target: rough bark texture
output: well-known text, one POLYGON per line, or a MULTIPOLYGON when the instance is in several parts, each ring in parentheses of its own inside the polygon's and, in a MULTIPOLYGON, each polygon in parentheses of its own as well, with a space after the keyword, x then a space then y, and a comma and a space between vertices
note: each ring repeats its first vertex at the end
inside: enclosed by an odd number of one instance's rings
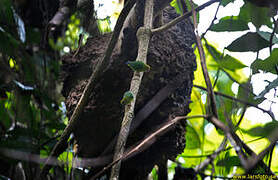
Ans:
MULTIPOLYGON (((170 117, 178 115, 185 115, 190 111, 188 106, 190 102, 190 97, 193 78, 193 72, 196 68, 195 59, 191 46, 194 40, 194 36, 191 23, 188 21, 180 23, 166 32, 156 35, 152 37, 148 54, 148 63, 151 67, 151 71, 145 73, 136 105, 135 115, 155 94, 175 77, 178 73, 183 73, 182 81, 182 85, 163 102, 140 126, 136 131, 128 137, 127 147, 134 144, 143 138, 170 117)), ((74 132, 74 136, 78 144, 80 157, 95 157, 99 156, 110 142, 118 133, 123 115, 124 108, 120 103, 123 93, 128 90, 131 77, 133 72, 126 66, 125 62, 129 60, 135 60, 137 51, 135 31, 127 28, 124 32, 123 46, 121 52, 114 51, 111 60, 111 67, 104 72, 102 77, 97 84, 83 113, 80 122, 74 132)), ((79 99, 94 66, 104 53, 111 34, 90 38, 85 46, 81 48, 79 54, 74 58, 70 55, 63 57, 64 81, 63 95, 66 97, 66 104, 68 112, 68 116, 70 117, 79 99)), ((177 155, 182 152, 185 146, 185 123, 180 123, 173 129, 157 139, 155 143, 142 152, 126 160, 122 165, 120 179, 145 179, 155 164, 162 159, 174 158, 177 155)), ((165 23, 178 16, 173 8, 168 7, 164 11, 164 21, 165 23)))

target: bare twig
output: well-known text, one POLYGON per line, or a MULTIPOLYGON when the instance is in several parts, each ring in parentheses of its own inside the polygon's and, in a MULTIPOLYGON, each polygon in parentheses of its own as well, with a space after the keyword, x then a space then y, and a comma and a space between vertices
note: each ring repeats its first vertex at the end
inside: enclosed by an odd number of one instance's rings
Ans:
MULTIPOLYGON (((134 110, 136 99, 144 72, 134 72, 134 73, 133 77, 131 81, 130 90, 132 93, 134 97, 133 101, 129 104, 125 106, 125 112, 117 142, 115 149, 114 156, 114 161, 118 159, 123 156, 125 146, 128 135, 130 130, 130 126, 134 115, 134 110)), ((153 0, 146 0, 145 2, 144 17, 144 27, 140 27, 137 32, 137 37, 139 46, 138 47, 138 54, 136 60, 137 61, 141 61, 145 63, 146 63, 147 59, 147 55, 149 43, 152 33, 151 35, 151 31, 153 20, 153 8, 154 4, 153 0)), ((120 169, 121 165, 121 160, 119 160, 112 168, 110 179, 111 180, 118 180, 119 178, 120 169)))
MULTIPOLYGON (((82 7, 79 7, 79 8, 84 11, 81 11, 84 13, 85 19, 83 25, 85 32, 89 32, 88 31, 90 24, 90 19, 92 19, 96 21, 95 17, 93 17, 94 11, 94 1, 90 0, 86 0, 81 3, 83 5, 79 5, 82 7)), ((84 32, 83 32, 79 35, 78 46, 73 56, 74 59, 79 52, 84 38, 84 32)))
MULTIPOLYGON (((259 163, 267 153, 271 150, 273 146, 275 146, 278 140, 278 128, 275 128, 272 132, 270 136, 268 138, 270 142, 270 145, 266 148, 259 154, 258 155, 254 154, 248 159, 248 166, 246 168, 247 172, 249 171, 259 163)), ((269 170, 270 172, 270 169, 269 170)))
POLYGON ((268 167, 267 173, 269 173, 271 171, 271 167, 273 155, 273 152, 275 148, 275 145, 273 145, 270 150, 269 153, 268 167))
MULTIPOLYGON (((226 94, 220 92, 214 91, 215 94, 230 99, 234 101, 239 102, 246 105, 257 108, 258 109, 264 112, 265 113, 267 113, 272 119, 276 119, 275 118, 272 112, 264 109, 262 108, 261 108, 255 104, 242 100, 226 94)), ((193 85, 194 87, 207 91, 207 89, 201 86, 195 85, 193 85)))
POLYGON ((273 38, 275 34, 277 28, 277 24, 278 24, 274 17, 272 17, 274 25, 273 31, 272 31, 269 42, 270 42, 269 47, 270 55, 272 52, 272 50, 273 38))
POLYGON ((220 0, 216 10, 215 15, 212 21, 211 22, 211 23, 204 33, 201 35, 201 39, 203 39, 203 38, 206 34, 211 28, 213 26, 214 22, 217 18, 217 15, 221 4, 221 0, 220 0))
POLYGON ((226 135, 234 149, 238 155, 242 165, 246 168, 247 166, 246 156, 243 152, 241 147, 243 142, 241 141, 239 141, 239 137, 232 131, 231 131, 229 127, 228 127, 222 122, 218 119, 213 116, 209 119, 216 127, 217 127, 221 129, 226 135))
POLYGON ((208 116, 202 115, 197 115, 193 116, 180 116, 175 118, 170 121, 167 122, 159 127, 158 130, 157 130, 143 140, 136 146, 128 150, 119 157, 116 159, 111 163, 105 167, 93 177, 92 176, 92 180, 96 179, 98 177, 110 168, 119 161, 120 161, 127 158, 141 150, 146 144, 150 145, 150 142, 154 142, 153 139, 159 136, 160 136, 168 130, 174 125, 180 121, 185 119, 202 118, 208 118, 208 116))
MULTIPOLYGON (((168 29, 185 19, 191 16, 192 15, 192 11, 186 13, 185 14, 178 17, 166 24, 158 28, 152 29, 152 33, 154 34, 162 32, 168 29)), ((198 12, 199 11, 200 11, 206 7, 207 7, 216 2, 218 2, 221 0, 212 0, 210 1, 209 1, 199 6, 195 9, 194 10, 198 12)))
MULTIPOLYGON (((217 156, 223 151, 225 150, 227 143, 227 138, 225 135, 225 137, 218 148, 213 154, 209 155, 209 157, 196 167, 195 170, 197 173, 203 171, 208 165, 212 163, 217 156)), ((245 107, 238 122, 235 127, 238 127, 242 120, 246 111, 246 107, 245 107)))
POLYGON ((51 29, 49 30, 54 30, 54 29, 62 24, 70 15, 74 10, 75 9, 77 4, 75 0, 64 0, 62 1, 61 1, 59 9, 54 16, 50 21, 48 25, 48 27, 51 29))
MULTIPOLYGON (((268 148, 267 148, 257 156, 255 152, 254 152, 243 142, 242 141, 235 132, 231 131, 224 123, 212 116, 213 117, 208 118, 209 121, 224 132, 228 138, 231 144, 232 145, 239 156, 241 162, 243 166, 246 170, 249 170, 257 164, 259 164, 262 168, 266 169, 268 168, 266 164, 262 161, 263 156, 264 158, 265 153, 267 153, 271 146, 272 145, 278 140, 278 128, 276 128, 276 134, 270 136, 270 138, 269 138, 272 143, 270 144, 268 148), (249 159, 246 159, 246 155, 242 152, 241 146, 244 149, 247 154, 251 156, 249 159)), ((270 171, 270 175, 274 173, 270 171)))
POLYGON ((191 4, 191 8, 193 12, 193 22, 195 30, 196 39, 197 41, 197 45, 200 57, 202 70, 203 71, 203 75, 206 83, 208 95, 208 110, 212 112, 208 112, 211 113, 218 119, 218 116, 216 104, 213 90, 212 86, 208 72, 206 62, 205 55, 201 41, 198 31, 197 26, 196 12, 194 8, 192 0, 190 0, 191 4))
MULTIPOLYGON (((57 156, 63 152, 66 146, 67 142, 67 140, 75 127, 83 110, 89 99, 89 97, 93 88, 93 87, 99 78, 101 74, 108 65, 109 63, 110 57, 116 44, 121 30, 125 19, 127 16, 130 10, 133 6, 135 4, 135 0, 129 0, 129 1, 123 9, 120 15, 115 27, 114 32, 110 40, 110 42, 106 50, 106 52, 104 56, 97 64, 89 79, 87 84, 83 92, 81 97, 78 102, 77 106, 76 106, 67 126, 64 130, 60 138, 60 139, 55 145, 50 155, 50 157, 57 156)), ((45 177, 51 167, 47 164, 48 160, 47 159, 46 164, 43 168, 41 173, 41 177, 45 177)))
POLYGON ((224 138, 217 150, 206 159, 195 168, 195 170, 197 173, 203 171, 208 165, 212 163, 217 156, 224 150, 225 150, 225 149, 227 142, 227 137, 224 137, 224 138))

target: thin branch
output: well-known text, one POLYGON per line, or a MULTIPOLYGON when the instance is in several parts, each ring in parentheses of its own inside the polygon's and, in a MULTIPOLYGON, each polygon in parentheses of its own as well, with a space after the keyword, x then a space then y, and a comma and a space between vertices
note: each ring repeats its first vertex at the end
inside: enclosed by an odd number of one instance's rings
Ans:
MULTIPOLYGON (((257 108, 258 109, 264 112, 265 113, 267 113, 272 119, 276 119, 275 118, 272 112, 259 107, 258 105, 242 100, 226 94, 220 92, 214 91, 215 94, 230 99, 234 101, 239 102, 246 105, 257 108)), ((207 89, 201 86, 197 85, 193 85, 194 87, 207 91, 207 89)))
POLYGON ((275 145, 273 145, 270 150, 269 153, 269 155, 268 168, 267 172, 268 174, 271 170, 271 165, 273 156, 273 152, 275 148, 275 145))
MULTIPOLYGON (((272 131, 271 135, 268 138, 270 142, 270 145, 262 151, 259 155, 255 155, 255 154, 251 156, 248 160, 248 166, 246 168, 247 172, 249 171, 259 163, 268 152, 269 151, 271 150, 273 146, 275 146, 278 140, 278 128, 276 128, 272 131)), ((268 168, 269 170, 271 169, 269 168, 268 168)))
MULTIPOLYGON (((114 156, 114 161, 119 158, 123 156, 125 146, 130 129, 131 124, 134 114, 134 110, 136 99, 139 89, 144 72, 134 72, 134 73, 133 77, 131 81, 130 90, 132 93, 134 97, 133 101, 129 104, 125 106, 125 112, 117 142, 115 149, 114 156)), ((137 37, 139 46, 138 49, 138 55, 136 59, 136 61, 141 61, 144 63, 148 62, 147 61, 147 55, 149 43, 152 33, 151 35, 151 31, 153 20, 153 8, 154 4, 153 0, 146 0, 145 2, 144 17, 144 27, 140 27, 137 32, 137 37)), ((110 178, 110 180, 118 180, 119 178, 120 169, 121 165, 121 160, 119 160, 112 168, 110 178)))
POLYGON ((212 163, 217 156, 224 150, 225 150, 225 149, 227 142, 227 137, 225 137, 216 151, 212 154, 200 164, 195 168, 195 171, 198 173, 204 170, 208 165, 212 163))
POLYGON ((272 52, 272 50, 273 38, 275 34, 277 28, 277 24, 278 24, 274 17, 272 17, 274 25, 274 27, 270 37, 270 41, 268 42, 270 42, 269 47, 270 55, 272 52))
MULTIPOLYGON (((152 29, 152 33, 154 34, 162 32, 168 29, 185 19, 191 16, 192 15, 192 11, 186 13, 185 14, 178 17, 166 24, 158 28, 152 29)), ((195 9, 196 12, 200 11, 206 7, 207 7, 216 2, 220 2, 220 0, 211 0, 199 6, 195 9)))
MULTIPOLYGON (((225 126, 223 122, 220 121, 214 117, 212 117, 209 119, 211 123, 212 123, 223 131, 228 133, 225 134, 230 136, 228 137, 233 141, 230 143, 234 143, 234 146, 235 150, 240 150, 240 146, 241 147, 245 150, 246 153, 252 157, 258 157, 255 152, 246 145, 238 136, 235 132, 231 131, 225 126)), ((243 157, 240 159, 243 164, 243 167, 244 165, 247 170, 248 168, 249 165, 250 167, 250 159, 253 160, 255 159, 253 158, 251 158, 245 161, 244 154, 243 156, 241 152, 240 156, 243 157)), ((260 159, 255 162, 264 169, 268 169, 267 165, 260 159)), ((274 173, 270 171, 270 174, 272 174, 274 173)), ((278 134, 276 134, 277 136, 277 140, 278 138, 278 134)), ((270 138, 270 142, 272 139, 274 138, 270 138)), ((278 131, 278 127, 277 129, 276 133, 278 131)))
MULTIPOLYGON (((110 57, 116 44, 121 30, 124 22, 130 10, 133 6, 135 4, 135 0, 129 0, 129 1, 123 9, 116 24, 115 29, 111 38, 105 54, 104 56, 97 64, 89 79, 87 84, 83 92, 81 97, 78 102, 77 106, 76 106, 67 126, 64 130, 60 138, 60 139, 55 145, 50 155, 50 157, 55 157, 62 153, 64 150, 66 146, 67 142, 67 140, 78 122, 81 114, 82 113, 85 106, 89 100, 89 97, 91 93, 93 88, 100 76, 108 65, 110 60, 110 57)), ((51 167, 47 164, 48 160, 47 159, 46 164, 43 168, 41 173, 41 177, 45 177, 51 167)))
POLYGON ((239 120, 235 126, 236 129, 241 123, 245 114, 247 109, 247 105, 245 105, 243 109, 243 111, 241 115, 239 120))
POLYGON ((70 15, 73 12, 77 5, 77 1, 73 0, 65 0, 61 1, 59 9, 50 21, 48 25, 48 28, 50 28, 50 30, 55 30, 55 28, 61 25, 70 15))
POLYGON ((206 34, 211 28, 214 24, 214 22, 217 18, 217 15, 221 4, 221 0, 220 0, 216 10, 215 15, 212 21, 211 22, 211 23, 204 33, 201 35, 201 39, 203 39, 203 38, 206 34))
POLYGON ((194 116, 180 116, 175 118, 170 121, 167 122, 159 127, 158 130, 157 130, 143 140, 136 146, 128 150, 115 160, 105 167, 93 177, 92 178, 91 180, 94 180, 110 168, 115 164, 120 161, 125 159, 138 152, 147 144, 149 145, 155 141, 152 140, 159 136, 168 131, 174 125, 180 121, 185 119, 202 118, 208 118, 208 116, 204 115, 196 115, 194 116))
POLYGON ((247 166, 247 161, 246 156, 243 152, 241 146, 242 148, 242 143, 243 143, 236 134, 232 131, 231 131, 229 127, 228 127, 222 122, 218 119, 213 116, 209 119, 209 120, 217 127, 221 129, 226 135, 234 149, 238 155, 242 165, 246 168, 247 166))
MULTIPOLYGON (((82 158, 82 160, 76 160, 75 166, 73 167, 91 167, 89 166, 98 167, 102 167, 108 164, 112 161, 112 154, 110 154, 108 155, 101 156, 94 158, 82 158)), ((195 155, 189 156, 181 155, 181 157, 188 158, 202 158, 211 156, 213 153, 209 154, 204 154, 206 155, 193 156, 195 155)), ((261 137, 254 140, 248 141, 247 140, 246 144, 253 143, 251 142, 257 141, 266 137, 261 137)), ((233 147, 229 147, 225 149, 222 151, 227 151, 231 149, 233 147)), ((244 149, 244 144, 243 147, 244 149)), ((130 146, 133 147, 135 146, 130 146)), ((148 144, 150 144, 149 142, 148 144)), ((129 149, 131 149, 130 147, 129 149)))
POLYGON ((78 46, 74 54, 73 53, 73 57, 74 59, 79 52, 84 38, 84 35, 86 31, 87 33, 89 28, 90 22, 91 17, 94 21, 96 19, 93 17, 94 11, 94 1, 89 0, 83 1, 82 8, 79 9, 87 9, 83 11, 85 18, 84 22, 87 22, 82 24, 85 24, 83 25, 85 32, 83 32, 79 35, 78 46))
MULTIPOLYGON (((209 157, 196 167, 195 170, 197 173, 203 171, 208 165, 212 163, 217 156, 223 151, 226 149, 227 142, 227 138, 225 135, 225 137, 218 148, 213 154, 209 155, 209 157)), ((242 120, 246 111, 246 107, 245 107, 238 122, 235 127, 238 127, 242 120)))
POLYGON ((212 86, 208 72, 206 62, 204 50, 202 45, 200 37, 198 32, 197 25, 196 11, 195 11, 192 0, 190 0, 191 4, 191 8, 193 11, 193 22, 195 30, 196 39, 197 41, 197 45, 200 57, 202 70, 204 78, 206 83, 208 95, 208 107, 209 113, 212 113, 218 120, 218 114, 216 105, 215 98, 212 86))

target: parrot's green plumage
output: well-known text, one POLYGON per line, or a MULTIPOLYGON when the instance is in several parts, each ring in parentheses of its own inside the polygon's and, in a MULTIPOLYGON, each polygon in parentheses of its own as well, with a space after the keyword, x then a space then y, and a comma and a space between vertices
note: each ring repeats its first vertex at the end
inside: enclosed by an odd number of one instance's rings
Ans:
POLYGON ((145 62, 139 61, 127 61, 126 64, 134 71, 139 72, 143 72, 148 71, 150 70, 150 66, 149 65, 144 63, 145 62))
POLYGON ((125 92, 121 101, 119 102, 124 105, 130 104, 134 97, 131 91, 126 91, 128 92, 125 92))

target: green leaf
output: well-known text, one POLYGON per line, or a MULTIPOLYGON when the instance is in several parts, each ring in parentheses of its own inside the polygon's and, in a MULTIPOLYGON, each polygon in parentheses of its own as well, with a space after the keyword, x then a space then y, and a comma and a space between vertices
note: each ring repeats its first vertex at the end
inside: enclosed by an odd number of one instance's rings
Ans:
POLYGON ((151 172, 152 176, 152 179, 154 180, 158 180, 158 174, 156 168, 154 167, 151 172))
POLYGON ((251 69, 253 70, 253 73, 258 73, 260 69, 261 70, 265 72, 270 72, 274 74, 278 73, 276 72, 276 68, 275 68, 278 64, 278 49, 276 49, 278 48, 274 49, 269 57, 264 60, 258 59, 254 61, 251 65, 251 69))
POLYGON ((267 8, 260 7, 256 6, 251 3, 245 1, 245 4, 241 7, 240 11, 239 18, 244 21, 249 22, 251 21, 256 27, 257 29, 261 27, 262 25, 266 25, 270 27, 271 27, 272 22, 271 24, 270 18, 268 14, 269 14, 269 9, 267 8))
POLYGON ((230 171, 232 167, 237 166, 241 166, 240 160, 238 156, 230 156, 228 152, 226 153, 224 158, 217 161, 216 165, 221 167, 225 167, 225 169, 228 173, 230 171))
POLYGON ((222 6, 224 7, 230 3, 235 1, 233 0, 222 0, 221 3, 222 6))
POLYGON ((266 94, 272 89, 278 86, 278 78, 268 84, 265 88, 256 98, 261 98, 265 96, 265 94, 266 94))
POLYGON ((198 133, 196 131, 192 126, 188 125, 186 127, 186 148, 189 149, 194 149, 199 148, 201 144, 198 133))
POLYGON ((235 58, 229 55, 225 55, 223 59, 223 54, 219 52, 216 48, 212 46, 207 43, 206 42, 206 47, 212 56, 219 66, 221 68, 222 68, 233 71, 239 69, 243 69, 241 68, 248 67, 242 63, 242 62, 235 58))
MULTIPOLYGON (((0 112, 1 116, 0 121, 1 119, 2 125, 5 126, 1 128, 3 128, 8 129, 12 126, 12 121, 8 114, 9 108, 6 106, 4 105, 9 102, 2 100, 0 100, 0 112)), ((0 131, 1 132, 2 129, 0 131)))
POLYGON ((231 32, 232 31, 241 31, 248 30, 249 28, 246 21, 241 20, 236 16, 226 16, 219 20, 220 21, 216 24, 214 24, 210 30, 213 31, 220 32, 227 31, 231 32))
POLYGON ((238 156, 227 156, 223 159, 218 161, 217 164, 219 166, 223 166, 227 167, 228 165, 228 167, 235 166, 241 166, 240 159, 239 160, 238 156))
MULTIPOLYGON (((186 12, 183 12, 182 5, 181 1, 184 1, 189 12, 190 10, 191 12, 191 3, 187 0, 173 0, 170 4, 171 6, 175 8, 176 12, 181 15, 186 12)), ((196 12, 197 23, 199 23, 199 12, 196 12)), ((198 6, 193 2, 193 6, 196 7, 198 6)))
POLYGON ((258 136, 263 137, 261 136, 265 137, 269 136, 272 132, 274 130, 278 127, 278 123, 277 121, 273 121, 268 123, 263 126, 257 126, 248 130, 240 129, 244 132, 252 136, 258 136))
POLYGON ((173 0, 170 4, 171 6, 175 8, 175 9, 178 14, 182 14, 182 11, 179 5, 177 0, 173 0))
POLYGON ((213 58, 216 62, 220 62, 221 61, 223 56, 221 52, 219 52, 216 48, 211 45, 207 43, 205 44, 207 49, 212 56, 213 58))
MULTIPOLYGON (((258 31, 257 32, 261 37, 270 42, 271 33, 270 32, 258 31)), ((278 38, 274 35, 272 39, 272 42, 273 44, 278 43, 278 38)))
POLYGON ((232 71, 237 69, 241 69, 247 67, 247 66, 237 59, 229 55, 225 55, 225 56, 221 62, 220 62, 222 67, 229 70, 233 70, 232 71))
POLYGON ((269 42, 263 38, 257 33, 253 32, 248 32, 248 33, 240 37, 231 43, 227 48, 229 51, 238 52, 245 52, 249 51, 256 52, 264 48, 269 46, 269 42))
POLYGON ((257 98, 255 94, 253 92, 252 85, 248 82, 241 84, 239 86, 237 97, 239 99, 244 100, 250 103, 257 105, 263 102, 265 99, 264 97, 260 98, 257 98))

